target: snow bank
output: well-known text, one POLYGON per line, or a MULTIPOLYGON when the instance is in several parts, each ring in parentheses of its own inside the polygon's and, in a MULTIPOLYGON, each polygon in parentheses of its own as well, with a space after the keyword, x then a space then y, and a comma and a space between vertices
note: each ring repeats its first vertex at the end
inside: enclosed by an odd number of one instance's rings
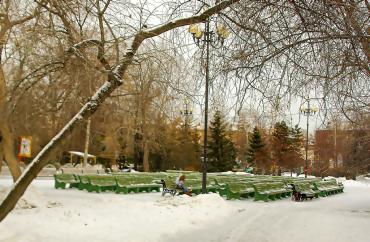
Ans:
MULTIPOLYGON (((186 195, 162 197, 160 193, 148 193, 124 195, 107 192, 98 194, 74 189, 57 190, 53 188, 53 180, 34 180, 22 199, 26 199, 27 204, 32 204, 37 207, 30 207, 24 204, 12 211, 6 219, 0 223, 0 241, 13 242, 66 242, 78 242, 82 241, 97 242, 103 241, 148 242, 193 242, 224 241, 233 242, 237 241, 292 242, 298 241, 303 242, 346 242, 350 241, 363 242, 369 242, 368 229, 370 225, 370 187, 366 182, 349 180, 344 182, 345 192, 340 194, 305 202, 296 202, 286 199, 267 203, 263 202, 254 202, 250 199, 241 201, 228 201, 216 194, 209 194, 190 197, 186 195)), ((0 195, 10 188, 11 180, 0 179, 0 195)))
POLYGON ((343 185, 346 187, 370 187, 370 184, 369 184, 365 182, 350 180, 345 180, 344 182, 343 180, 343 185))
POLYGON ((221 172, 221 174, 226 175, 241 175, 250 176, 254 176, 254 174, 247 173, 242 171, 232 172, 234 171, 228 171, 224 172, 221 172))
MULTIPOLYGON (((301 174, 297 176, 300 178, 305 178, 305 174, 301 174)), ((307 175, 307 178, 316 178, 316 176, 311 175, 307 175)))
POLYGON ((285 177, 291 177, 292 176, 293 177, 297 177, 297 173, 283 172, 281 175, 285 177))
MULTIPOLYGON (((73 189, 58 190, 54 189, 52 180, 35 180, 22 198, 19 207, 13 211, 0 225, 0 241, 22 242, 27 241, 36 242, 51 241, 55 242, 74 241, 87 241, 91 242, 110 241, 133 241, 162 241, 181 231, 190 233, 195 229, 211 227, 223 221, 229 214, 230 204, 217 194, 210 194, 191 197, 184 195, 174 197, 170 196, 162 197, 160 193, 148 193, 124 195, 106 192, 99 194, 73 189), (28 228, 32 224, 32 231, 28 228)), ((5 195, 10 186, 11 182, 0 179, 1 194, 5 195)))
MULTIPOLYGON (((33 185, 31 185, 27 190, 26 192, 18 202, 15 208, 16 210, 21 209, 30 209, 35 208, 39 205, 44 204, 44 198, 42 193, 33 185)), ((7 186, 1 186, 0 184, 0 202, 4 200, 6 195, 7 195, 10 188, 10 184, 9 182, 7 186)))
POLYGON ((221 174, 230 175, 234 174, 235 173, 231 171, 227 171, 225 172, 221 172, 221 174))

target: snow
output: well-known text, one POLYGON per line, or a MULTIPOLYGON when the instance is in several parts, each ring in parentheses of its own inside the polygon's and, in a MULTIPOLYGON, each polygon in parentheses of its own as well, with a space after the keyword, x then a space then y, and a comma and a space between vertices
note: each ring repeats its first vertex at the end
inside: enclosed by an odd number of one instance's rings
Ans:
MULTIPOLYGON (((299 177, 297 178, 305 178, 305 174, 301 174, 297 176, 299 177)), ((316 178, 316 176, 311 175, 307 175, 307 178, 316 178)))
MULTIPOLYGON (((69 151, 68 153, 83 157, 84 157, 84 153, 79 151, 69 151)), ((89 154, 87 154, 87 157, 90 158, 95 158, 96 156, 89 154)))
MULTIPOLYGON (((22 199, 17 206, 0 225, 0 241, 20 242, 67 241, 136 241, 200 241, 266 241, 288 241, 343 242, 348 241, 365 242, 369 241, 368 229, 370 225, 370 182, 365 180, 361 181, 344 180, 345 193, 305 202, 294 202, 289 199, 266 203, 249 200, 237 201, 227 201, 216 194, 199 195, 194 197, 182 196, 172 196, 161 197, 160 193, 149 193, 122 195, 107 192, 99 194, 86 192, 75 189, 57 190, 53 188, 53 180, 39 179, 33 182, 22 199)), ((10 179, 0 178, 0 199, 1 201, 12 183, 10 179)))
POLYGON ((221 174, 226 175, 239 175, 250 176, 254 176, 254 174, 252 174, 244 172, 239 171, 235 172, 231 171, 227 171, 225 172, 221 172, 221 174))
POLYGON ((370 188, 370 183, 364 182, 360 182, 352 180, 347 180, 343 181, 344 186, 346 187, 350 186, 348 187, 366 187, 370 188))

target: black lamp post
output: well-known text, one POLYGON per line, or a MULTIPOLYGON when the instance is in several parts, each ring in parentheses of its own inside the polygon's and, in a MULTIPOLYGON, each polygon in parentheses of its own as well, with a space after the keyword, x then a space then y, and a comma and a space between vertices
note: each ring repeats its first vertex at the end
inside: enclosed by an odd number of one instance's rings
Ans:
POLYGON ((192 109, 189 108, 189 102, 187 99, 185 102, 184 109, 180 110, 180 114, 183 115, 184 115, 184 125, 186 129, 188 129, 190 125, 190 120, 192 113, 192 109))
POLYGON ((209 82, 209 56, 210 46, 215 48, 219 48, 223 46, 225 40, 229 35, 229 33, 225 27, 216 23, 216 31, 210 30, 210 20, 211 19, 207 18, 204 30, 201 30, 197 25, 193 24, 189 26, 189 33, 191 33, 194 41, 197 46, 201 48, 206 48, 206 71, 205 76, 206 80, 205 91, 205 107, 204 130, 204 150, 202 166, 202 193, 206 193, 207 166, 207 147, 208 139, 207 141, 208 121, 208 104, 209 82))
POLYGON ((308 166, 308 150, 309 128, 309 117, 314 115, 317 111, 317 108, 315 107, 311 107, 310 104, 310 98, 308 97, 306 98, 307 104, 307 108, 305 107, 303 107, 300 109, 301 113, 307 116, 307 124, 306 137, 305 154, 305 178, 307 178, 308 166))

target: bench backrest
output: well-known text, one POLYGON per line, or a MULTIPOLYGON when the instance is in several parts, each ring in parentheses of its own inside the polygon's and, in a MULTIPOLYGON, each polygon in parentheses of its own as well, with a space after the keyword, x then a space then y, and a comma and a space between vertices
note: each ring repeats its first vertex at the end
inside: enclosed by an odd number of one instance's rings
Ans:
POLYGON ((88 179, 91 184, 102 185, 116 185, 116 180, 114 176, 108 175, 96 175, 94 176, 88 176, 88 179))
POLYGON ((87 175, 78 175, 78 177, 81 183, 86 183, 84 184, 89 183, 89 180, 87 175))
POLYGON ((231 183, 226 183, 227 187, 231 190, 235 191, 239 191, 244 190, 249 188, 253 188, 253 183, 251 182, 229 182, 231 183))
POLYGON ((65 174, 54 174, 54 177, 57 181, 62 182, 77 182, 79 181, 75 176, 74 174, 67 174, 63 173, 65 174))
POLYGON ((253 186, 256 191, 259 192, 267 191, 272 190, 285 189, 285 186, 283 182, 271 182, 267 183, 254 183, 253 186))
POLYGON ((315 182, 314 184, 316 188, 323 188, 330 187, 334 186, 339 187, 339 186, 336 181, 337 180, 333 180, 329 181, 323 181, 315 182))
POLYGON ((282 182, 272 182, 274 183, 269 183, 269 185, 271 189, 271 190, 280 189, 285 189, 285 184, 282 182))
POLYGON ((293 183, 295 185, 295 189, 298 191, 307 191, 312 189, 313 188, 311 184, 308 182, 297 182, 293 183))
MULTIPOLYGON (((155 180, 154 178, 149 176, 145 177, 129 177, 115 176, 117 184, 123 186, 127 185, 144 184, 151 184, 155 183, 152 181, 155 180)), ((167 180, 169 179, 165 179, 167 185, 167 180)))
POLYGON ((254 183, 253 185, 254 189, 258 192, 262 192, 268 190, 269 190, 268 184, 264 183, 254 183))

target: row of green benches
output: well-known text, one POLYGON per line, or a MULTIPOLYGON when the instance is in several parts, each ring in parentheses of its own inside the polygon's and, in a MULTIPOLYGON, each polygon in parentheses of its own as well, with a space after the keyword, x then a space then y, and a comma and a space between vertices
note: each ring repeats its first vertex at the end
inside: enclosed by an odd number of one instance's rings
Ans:
POLYGON ((63 174, 55 174, 54 176, 56 189, 60 188, 64 189, 68 186, 71 188, 75 187, 81 190, 87 190, 89 193, 94 191, 98 193, 106 191, 113 191, 117 193, 129 193, 150 192, 154 191, 156 192, 160 192, 161 184, 153 183, 152 178, 148 177, 132 178, 115 176, 107 175, 85 175, 63 174))
MULTIPOLYGON (((137 175, 139 176, 122 174, 106 175, 85 175, 63 174, 54 174, 55 182, 55 188, 60 188, 64 189, 67 187, 73 187, 91 192, 96 191, 94 192, 114 191, 117 193, 144 192, 157 191, 159 192, 161 187, 159 176, 137 175)), ((192 193, 196 195, 200 194, 202 191, 202 183, 200 179, 192 178, 190 179, 186 179, 186 186, 191 189, 192 193)), ((208 193, 209 192, 217 193, 219 187, 212 181, 208 180, 206 188, 208 193)), ((171 188, 175 188, 175 182, 176 176, 170 175, 165 178, 167 186, 171 188)))
POLYGON ((220 185, 219 192, 220 196, 225 196, 228 200, 231 199, 254 198, 255 201, 263 200, 264 201, 275 200, 284 198, 288 197, 292 195, 292 191, 286 188, 286 186, 281 182, 258 183, 252 182, 234 183, 227 183, 224 185, 220 185))
MULTIPOLYGON (((197 195, 201 194, 202 192, 202 180, 199 178, 192 177, 190 178, 186 178, 185 185, 191 192, 192 194, 197 195)), ((215 180, 207 179, 206 186, 206 192, 209 193, 215 193, 219 192, 219 186, 213 181, 215 180)), ((171 176, 164 179, 166 183, 166 185, 169 189, 173 189, 176 188, 175 182, 176 178, 171 176)), ((182 193, 179 189, 178 193, 182 195, 182 193)))
POLYGON ((330 181, 302 181, 296 180, 287 185, 282 182, 276 182, 272 181, 266 182, 246 181, 242 182, 229 182, 225 184, 218 183, 219 187, 219 194, 226 197, 228 199, 236 199, 249 198, 253 197, 255 201, 263 200, 264 201, 275 200, 285 198, 291 196, 293 191, 293 185, 295 191, 306 197, 314 198, 323 197, 343 192, 343 185, 339 184, 334 180, 330 181))
MULTIPOLYGON (((207 192, 217 192, 228 199, 236 199, 249 198, 253 197, 256 201, 261 200, 265 201, 281 199, 292 195, 292 190, 290 184, 295 185, 295 190, 309 197, 327 196, 338 193, 343 192, 343 185, 337 184, 335 180, 329 181, 322 181, 319 179, 271 179, 265 178, 261 179, 255 178, 249 179, 243 178, 211 176, 211 179, 207 179, 207 184, 206 188, 207 192)), ((55 174, 55 188, 66 188, 67 185, 91 192, 115 191, 116 193, 145 192, 151 192, 153 191, 160 192, 160 177, 166 176, 165 180, 168 187, 172 188, 176 187, 174 183, 176 176, 163 174, 157 175, 131 175, 125 174, 105 175, 85 175, 63 174, 55 174)), ((186 186, 191 189, 193 194, 200 194, 202 190, 202 185, 200 177, 194 176, 193 177, 187 176, 191 178, 186 180, 186 186)))

